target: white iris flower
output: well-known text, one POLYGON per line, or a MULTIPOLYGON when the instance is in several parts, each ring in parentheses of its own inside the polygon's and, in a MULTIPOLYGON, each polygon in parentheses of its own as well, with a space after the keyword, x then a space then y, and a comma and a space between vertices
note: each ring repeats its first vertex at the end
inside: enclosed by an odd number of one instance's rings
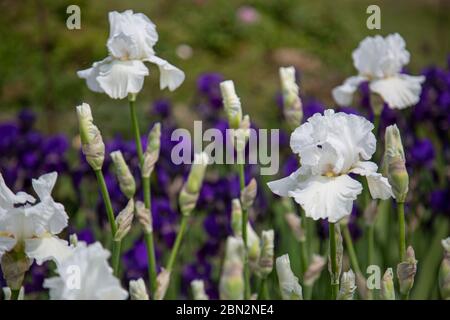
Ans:
POLYGON ((15 194, 7 187, 2 176, 0 174, 0 259, 3 254, 12 250, 23 250, 29 259, 35 259, 38 264, 42 264, 44 261, 51 260, 59 263, 69 255, 71 250, 67 242, 55 236, 67 227, 68 217, 62 204, 55 202, 51 196, 51 192, 56 182, 57 176, 56 171, 48 174, 43 175, 38 179, 33 179, 32 184, 35 191, 38 196, 40 201, 36 204, 36 199, 32 196, 24 192, 20 192, 15 194))
POLYGON ((156 27, 150 19, 143 14, 139 13, 134 13, 131 9, 121 13, 114 11, 109 13, 110 33, 107 43, 109 56, 103 60, 94 63, 91 68, 84 70, 78 71, 78 76, 85 79, 90 90, 97 92, 104 92, 114 99, 121 99, 127 97, 128 94, 134 94, 140 92, 143 86, 145 76, 149 75, 149 71, 143 62, 150 62, 155 64, 159 67, 160 73, 160 86, 161 90, 167 87, 172 91, 182 84, 185 78, 184 72, 172 65, 167 61, 156 56, 153 47, 158 40, 158 35, 156 31, 156 27))
POLYGON ((368 37, 363 40, 352 54, 354 65, 359 74, 348 78, 343 84, 333 89, 332 93, 335 100, 339 105, 350 105, 355 91, 362 82, 368 81, 370 90, 374 93, 380 95, 390 108, 397 109, 402 109, 418 103, 421 91, 421 83, 426 79, 422 76, 412 76, 401 73, 402 67, 410 62, 410 54, 405 48, 405 40, 397 33, 388 36, 384 38, 380 36, 368 37))
POLYGON ((293 152, 299 155, 301 167, 289 176, 280 180, 269 182, 268 186, 276 195, 293 197, 304 209, 306 216, 313 218, 314 220, 327 218, 329 222, 333 223, 350 214, 353 202, 363 189, 361 183, 351 177, 350 174, 358 174, 366 177, 372 198, 386 199, 392 196, 391 187, 387 179, 377 172, 377 165, 369 160, 376 150, 376 139, 372 131, 374 125, 362 117, 340 112, 336 113, 331 109, 327 109, 323 115, 316 113, 292 133, 290 143, 293 152))

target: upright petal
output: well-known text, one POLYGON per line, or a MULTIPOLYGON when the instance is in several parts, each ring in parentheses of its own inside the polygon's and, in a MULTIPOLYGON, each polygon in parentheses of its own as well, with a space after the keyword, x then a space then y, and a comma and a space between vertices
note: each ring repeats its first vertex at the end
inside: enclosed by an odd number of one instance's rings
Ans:
POLYGON ((289 192, 289 195, 294 198, 296 202, 300 204, 305 211, 306 216, 315 220, 322 219, 328 219, 328 221, 334 223, 351 213, 353 202, 362 191, 362 187, 360 183, 346 175, 342 175, 336 177, 312 176, 302 182, 296 190, 289 192))
POLYGON ((9 189, 4 180, 2 175, 0 173, 0 215, 2 214, 1 210, 6 210, 14 208, 14 205, 17 204, 34 203, 35 201, 34 197, 24 192, 20 192, 15 194, 9 189))
POLYGON ((29 239, 25 240, 25 252, 29 258, 35 259, 37 264, 40 265, 44 262, 50 260, 54 261, 58 264, 62 263, 62 262, 72 254, 72 248, 68 244, 68 242, 53 236, 44 236, 46 237, 29 239))
POLYGON ((168 87, 170 91, 173 91, 181 85, 185 79, 185 75, 183 71, 172 65, 167 61, 156 56, 152 56, 146 60, 159 66, 160 74, 160 89, 162 90, 168 87))
POLYGON ((421 88, 421 83, 425 81, 425 76, 412 76, 404 74, 396 75, 398 76, 372 81, 370 84, 370 90, 376 93, 378 93, 389 106, 394 109, 403 109, 413 105, 417 104, 420 98, 421 88))
POLYGON ((338 105, 343 106, 347 106, 351 105, 353 98, 353 94, 358 88, 358 87, 362 82, 367 81, 367 78, 362 76, 353 76, 345 80, 343 84, 333 89, 332 94, 334 99, 338 105))
POLYGON ((141 91, 144 81, 144 77, 149 74, 148 70, 142 61, 135 60, 129 61, 112 60, 111 62, 100 65, 99 70, 99 75, 97 76, 97 80, 101 88, 113 99, 123 99, 130 93, 137 93, 141 91))
POLYGON ((52 173, 45 174, 41 176, 37 179, 32 179, 32 182, 33 188, 41 201, 49 197, 51 197, 51 193, 53 189, 57 179, 57 172, 50 172, 52 173))

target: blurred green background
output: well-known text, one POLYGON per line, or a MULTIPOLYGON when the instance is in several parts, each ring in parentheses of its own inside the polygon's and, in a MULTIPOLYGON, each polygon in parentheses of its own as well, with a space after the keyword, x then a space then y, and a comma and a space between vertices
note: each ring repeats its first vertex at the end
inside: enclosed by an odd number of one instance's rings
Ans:
POLYGON ((107 15, 109 11, 130 9, 145 13, 156 23, 160 37, 155 49, 157 54, 184 70, 187 76, 185 83, 175 92, 159 91, 157 67, 152 66, 139 100, 142 114, 154 98, 169 97, 177 107, 174 113, 188 128, 197 117, 188 107, 195 98, 196 77, 203 72, 216 71, 235 81, 245 109, 261 126, 276 127, 276 108, 274 96, 278 89, 278 66, 293 64, 302 71, 301 91, 302 97, 315 97, 332 106, 330 90, 346 77, 355 73, 351 58, 351 52, 365 36, 398 32, 403 36, 412 55, 408 70, 417 74, 423 67, 433 64, 444 65, 450 49, 450 1, 428 0, 375 1, 353 0, 330 1, 326 0, 256 0, 252 1, 232 0, 156 0, 149 1, 29 0, 1 0, 0 5, 0 120, 10 117, 21 107, 32 107, 40 116, 39 128, 49 132, 64 132, 72 136, 77 132, 73 107, 83 101, 92 104, 105 135, 120 132, 129 135, 128 125, 121 120, 129 115, 126 101, 111 101, 106 95, 89 92, 83 80, 76 77, 76 71, 90 67, 91 63, 107 56, 106 41, 109 32, 107 15), (381 7, 382 30, 368 30, 366 26, 366 7, 375 3, 381 7), (66 7, 76 3, 81 9, 81 30, 68 30, 66 26, 66 7), (192 49, 190 57, 187 47, 192 49))

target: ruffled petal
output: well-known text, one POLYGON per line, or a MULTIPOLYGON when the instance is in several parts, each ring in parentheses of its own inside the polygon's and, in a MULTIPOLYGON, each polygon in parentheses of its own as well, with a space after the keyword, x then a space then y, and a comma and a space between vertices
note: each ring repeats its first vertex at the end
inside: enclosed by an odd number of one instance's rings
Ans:
POLYGON ((25 240, 25 251, 28 257, 36 260, 36 263, 39 265, 46 261, 52 260, 59 264, 72 254, 72 249, 68 244, 68 242, 63 240, 56 237, 48 236, 49 237, 37 238, 29 239, 25 240))
POLYGON ((328 219, 328 221, 334 223, 346 216, 350 215, 354 201, 361 192, 362 188, 361 184, 347 175, 342 175, 337 177, 311 176, 300 184, 296 190, 289 192, 289 195, 294 198, 296 202, 300 204, 305 211, 306 216, 315 220, 322 219, 328 219))
POLYGON ((359 161, 355 166, 350 172, 364 176, 366 176, 370 193, 373 199, 382 199, 384 200, 394 196, 390 185, 387 178, 382 176, 383 175, 377 172, 378 166, 374 162, 368 161, 359 161))
POLYGON ((160 72, 160 89, 162 90, 168 87, 170 91, 173 91, 180 86, 183 82, 185 78, 184 72, 171 64, 165 60, 160 58, 156 56, 152 56, 145 60, 158 65, 160 72))
POLYGON ((370 84, 370 90, 380 95, 389 106, 394 109, 402 109, 417 104, 420 98, 420 94, 422 89, 421 84, 425 81, 425 76, 413 76, 402 74, 396 75, 398 76, 372 81, 370 84))
POLYGON ((36 205, 24 209, 27 219, 31 220, 32 232, 35 236, 39 236, 45 233, 58 234, 67 227, 68 223, 68 216, 63 205, 54 201, 50 196, 36 205))
POLYGON ((345 80, 343 84, 337 87, 332 90, 332 95, 337 104, 341 106, 346 106, 351 105, 353 98, 353 94, 358 88, 358 87, 362 82, 367 81, 367 78, 360 76, 354 76, 345 80))
POLYGON ((153 47, 158 40, 158 36, 155 25, 146 15, 139 13, 135 13, 131 10, 127 10, 121 13, 114 11, 109 13, 110 33, 107 45, 110 52, 117 58, 129 60, 143 60, 154 55, 153 47), (124 36, 128 37, 127 41, 128 47, 123 46, 123 44, 118 43, 126 38, 122 37, 124 36), (121 50, 117 51, 118 47, 121 47, 121 50), (121 33, 123 36, 118 37, 121 33))
POLYGON ((102 64, 99 68, 99 75, 97 76, 97 80, 101 88, 113 99, 122 99, 128 96, 129 93, 137 93, 141 91, 144 81, 144 77, 148 75, 148 70, 142 61, 135 60, 129 61, 112 60, 110 63, 102 64))

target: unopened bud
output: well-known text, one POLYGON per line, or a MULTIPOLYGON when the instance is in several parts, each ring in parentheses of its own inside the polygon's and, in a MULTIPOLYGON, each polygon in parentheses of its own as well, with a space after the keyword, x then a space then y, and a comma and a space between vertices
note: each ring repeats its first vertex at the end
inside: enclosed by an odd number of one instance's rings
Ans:
POLYGON ((193 280, 191 283, 191 287, 193 295, 194 300, 209 300, 209 298, 205 291, 204 284, 203 280, 193 280))
POLYGON ((341 281, 340 289, 337 298, 337 300, 353 300, 355 289, 356 291, 355 279, 355 275, 351 269, 349 271, 342 274, 341 281))
POLYGON ((296 240, 301 242, 306 240, 304 229, 302 226, 301 219, 298 215, 292 212, 288 212, 288 213, 284 215, 284 217, 296 240))
POLYGON ((288 254, 284 254, 286 255, 281 256, 276 259, 276 269, 278 277, 279 282, 279 286, 281 294, 283 300, 303 300, 302 289, 301 285, 299 283, 297 278, 292 271, 290 264, 290 260, 288 254))
POLYGON ((248 221, 247 228, 247 247, 248 259, 250 267, 255 272, 258 268, 258 264, 261 252, 261 246, 260 239, 249 222, 248 221))
POLYGON ((153 232, 152 215, 150 209, 151 208, 146 208, 143 202, 139 201, 137 201, 135 206, 136 208, 136 216, 139 222, 142 226, 144 230, 144 232, 148 234, 153 232))
POLYGON ((1 267, 4 278, 8 286, 12 290, 18 290, 21 288, 24 278, 25 274, 29 269, 32 263, 32 260, 22 253, 14 251, 10 251, 3 254, 1 258, 1 267))
POLYGON ((243 190, 242 190, 240 199, 242 204, 242 209, 247 210, 252 206, 257 194, 257 185, 256 181, 253 177, 251 180, 243 190))
POLYGON ((395 300, 395 291, 393 279, 393 272, 392 268, 388 268, 384 274, 382 279, 381 286, 381 298, 384 300, 395 300))
POLYGON ((330 253, 328 259, 328 269, 331 276, 332 283, 335 284, 339 284, 339 281, 342 269, 343 255, 343 242, 339 224, 337 222, 335 225, 336 251, 336 257, 337 271, 335 274, 332 270, 330 253))
POLYGON ((259 261, 259 266, 258 270, 261 277, 265 278, 271 273, 273 269, 274 257, 274 230, 266 230, 262 232, 261 251, 261 255, 259 261))
POLYGON ((153 127, 148 136, 147 145, 146 150, 144 154, 144 161, 142 169, 142 177, 149 178, 154 169, 155 165, 159 158, 160 151, 160 147, 161 127, 160 123, 156 123, 153 127))
POLYGON ((157 277, 157 288, 155 294, 155 300, 163 300, 167 291, 170 281, 171 272, 163 268, 162 268, 160 272, 157 277))
POLYGON ((324 268, 326 263, 326 259, 320 255, 314 254, 313 253, 312 260, 305 273, 304 274, 304 284, 311 287, 320 276, 321 273, 324 268))
POLYGON ((71 246, 76 247, 78 244, 78 239, 77 234, 71 234, 69 237, 69 242, 71 246))
POLYGON ((127 204, 126 206, 119 214, 116 218, 117 230, 115 235, 114 238, 115 241, 121 241, 128 233, 130 231, 133 218, 134 214, 134 203, 133 199, 130 199, 127 204))
POLYGON ((241 205, 239 199, 233 199, 232 202, 232 209, 231 224, 234 236, 238 237, 242 237, 242 210, 241 205))
POLYGON ((409 180, 408 172, 407 172, 405 164, 405 156, 401 139, 400 133, 396 125, 391 125, 386 128, 385 139, 385 147, 384 164, 386 169, 388 180, 392 188, 393 193, 397 202, 401 203, 405 202, 408 190, 409 180))
POLYGON ((406 255, 405 261, 402 262, 397 265, 397 276, 399 280, 400 293, 403 295, 408 295, 414 283, 414 279, 416 274, 417 268, 417 261, 415 258, 415 254, 413 249, 410 245, 407 250, 406 255))
POLYGON ((444 249, 444 257, 440 267, 439 274, 439 285, 441 296, 443 299, 450 300, 450 237, 441 241, 444 249))
POLYGON ((114 164, 115 170, 119 183, 120 188, 124 195, 129 199, 133 198, 136 190, 136 186, 134 178, 129 168, 124 159, 122 152, 118 150, 111 153, 110 155, 112 160, 114 164))
MULTIPOLYGON (((12 293, 11 288, 7 287, 3 287, 4 300, 11 300, 12 298, 12 293)), ((24 287, 21 287, 18 295, 17 300, 24 300, 24 287)))
POLYGON ((195 207, 203 181, 207 165, 209 161, 208 155, 203 152, 198 154, 195 154, 193 163, 187 181, 183 187, 180 193, 179 200, 181 211, 183 215, 189 215, 195 207))
POLYGON ((129 283, 129 291, 131 300, 149 300, 149 298, 144 280, 141 278, 137 279, 139 280, 131 280, 129 283))
POLYGON ((245 147, 250 137, 251 133, 250 127, 251 125, 250 119, 249 115, 245 115, 240 124, 240 126, 238 129, 234 129, 232 132, 233 139, 231 140, 237 152, 237 154, 238 158, 237 163, 243 163, 244 159, 243 160, 245 147))
POLYGON ((84 103, 76 107, 78 120, 79 124, 79 129, 82 146, 82 151, 85 156, 87 161, 91 167, 95 170, 101 170, 104 160, 105 148, 100 131, 93 123, 93 119, 90 107, 88 104, 84 103))
POLYGON ((230 80, 220 82, 220 87, 225 111, 228 118, 230 128, 235 129, 239 129, 242 118, 242 110, 240 100, 235 91, 234 82, 230 80))
POLYGON ((242 238, 232 237, 228 237, 226 244, 225 257, 219 285, 219 294, 221 300, 242 300, 244 297, 244 276, 243 271, 244 267, 244 245, 242 238))
POLYGON ((292 130, 296 128, 301 124, 303 117, 303 113, 302 104, 301 100, 299 96, 299 88, 296 82, 295 75, 295 68, 291 66, 292 67, 280 67, 279 72, 281 82, 283 97, 283 112, 287 122, 289 126, 292 130))

